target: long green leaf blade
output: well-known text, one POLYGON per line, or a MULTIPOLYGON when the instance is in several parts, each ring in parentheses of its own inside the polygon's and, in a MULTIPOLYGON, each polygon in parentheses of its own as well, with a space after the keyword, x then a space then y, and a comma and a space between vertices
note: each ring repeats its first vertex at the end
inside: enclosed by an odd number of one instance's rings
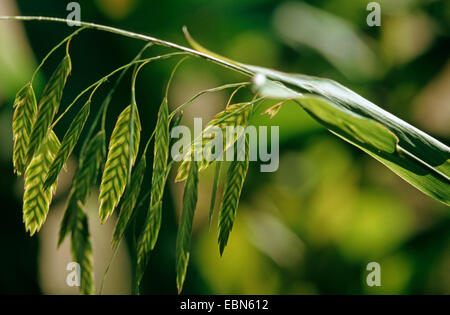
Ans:
POLYGON ((76 116, 69 127, 62 141, 58 152, 51 166, 46 180, 44 185, 44 189, 46 189, 52 185, 56 180, 61 170, 64 166, 69 156, 72 152, 74 148, 77 143, 86 122, 89 115, 90 109, 90 101, 88 101, 82 108, 76 116))
POLYGON ((198 194, 198 170, 197 163, 193 162, 190 168, 184 191, 182 211, 177 235, 176 248, 176 270, 177 274, 176 281, 179 294, 181 292, 186 275, 190 254, 190 249, 192 226, 197 200, 198 194))
POLYGON ((29 83, 18 92, 14 103, 13 130, 14 147, 13 148, 13 156, 14 170, 20 176, 25 170, 28 159, 27 158, 27 154, 30 137, 34 121, 37 111, 37 106, 35 94, 31 83, 29 83))
POLYGON ((45 176, 59 148, 60 142, 52 130, 47 134, 47 139, 42 143, 25 171, 25 191, 23 199, 23 218, 25 225, 26 231, 29 231, 31 236, 35 233, 39 231, 47 216, 53 193, 56 187, 56 183, 48 189, 44 190, 44 184, 45 176))
MULTIPOLYGON (((299 74, 285 73, 271 69, 230 61, 250 73, 254 73, 254 88, 264 97, 288 99, 296 99, 301 103, 302 94, 297 92, 303 92, 310 93, 306 97, 319 96, 326 100, 344 115, 355 114, 373 121, 377 122, 393 133, 398 140, 395 153, 388 154, 380 150, 374 149, 372 145, 361 146, 349 137, 344 136, 338 123, 334 124, 334 130, 331 131, 364 151, 381 162, 402 178, 421 191, 441 202, 450 205, 450 148, 436 139, 386 111, 349 89, 332 80, 299 74), (272 83, 283 82, 275 88, 266 88, 262 81, 268 81, 272 83), (285 86, 297 88, 301 91, 293 91, 285 86)), ((210 54, 210 52, 194 41, 188 35, 188 40, 195 49, 210 54)), ((212 54, 227 63, 231 60, 218 55, 212 54)))
POLYGON ((32 158, 33 155, 45 138, 55 115, 58 111, 65 85, 72 68, 70 56, 66 55, 53 74, 45 87, 40 99, 38 109, 37 117, 32 129, 28 151, 28 158, 32 158))
POLYGON ((139 146, 141 125, 137 108, 134 110, 133 139, 133 143, 131 149, 129 144, 130 126, 129 121, 131 118, 131 105, 129 105, 119 116, 112 134, 109 146, 108 156, 102 178, 99 197, 100 205, 99 215, 101 224, 105 223, 119 202, 126 185, 128 176, 129 154, 131 154, 132 163, 134 164, 139 146))
POLYGON ((296 99, 302 107, 317 120, 334 133, 361 149, 384 164, 394 172, 421 191, 434 198, 448 205, 450 204, 450 148, 432 137, 410 125, 397 117, 387 112, 350 90, 331 80, 296 74, 288 74, 268 69, 252 66, 247 66, 251 70, 263 75, 268 78, 263 84, 255 84, 255 88, 265 97, 289 99, 296 99), (305 94, 289 89, 283 83, 299 88, 305 94), (282 83, 277 83, 270 80, 276 80, 282 83), (391 145, 395 142, 395 146, 391 145))

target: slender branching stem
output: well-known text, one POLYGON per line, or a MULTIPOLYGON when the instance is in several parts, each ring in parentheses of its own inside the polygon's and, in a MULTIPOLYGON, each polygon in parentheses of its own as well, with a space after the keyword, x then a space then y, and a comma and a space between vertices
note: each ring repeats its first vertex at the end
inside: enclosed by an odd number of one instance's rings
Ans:
POLYGON ((97 81, 88 87, 79 94, 74 100, 66 109, 55 121, 52 125, 52 129, 59 121, 73 106, 82 96, 92 89, 97 88, 105 82, 112 76, 119 72, 132 66, 136 64, 147 63, 156 60, 161 60, 169 58, 173 56, 182 55, 188 54, 184 52, 173 52, 175 53, 170 53, 154 57, 144 59, 131 62, 116 69, 107 75, 97 81))
MULTIPOLYGON (((49 52, 43 59, 39 65, 34 72, 30 81, 31 82, 33 83, 36 75, 45 63, 55 51, 65 43, 70 40, 79 33, 84 30, 88 28, 84 27, 81 27, 64 39, 49 52)), ((68 54, 67 49, 66 52, 68 54)))
POLYGON ((187 101, 178 107, 174 110, 173 110, 169 116, 169 119, 171 119, 179 112, 188 105, 192 103, 194 101, 199 97, 204 94, 212 92, 216 92, 227 89, 239 87, 247 86, 251 84, 250 82, 238 82, 240 83, 235 83, 227 84, 213 88, 201 91, 197 93, 197 94, 193 96, 187 101))
POLYGON ((138 66, 136 65, 132 78, 132 84, 131 88, 132 92, 132 95, 129 125, 129 151, 127 181, 127 185, 130 185, 131 181, 131 175, 133 163, 133 156, 132 151, 134 139, 133 132, 134 134, 134 125, 135 113, 137 109, 136 98, 136 88, 135 88, 137 77, 141 69, 151 61, 146 61, 148 62, 144 62, 138 66))
MULTIPOLYGON (((102 124, 101 130, 105 131, 105 123, 103 119, 106 119, 106 115, 107 109, 112 99, 112 97, 123 78, 128 70, 128 68, 123 69, 110 91, 109 91, 95 117, 93 122, 90 127, 81 148, 80 152, 80 156, 83 156, 88 142, 91 138, 102 115, 102 124)), ((145 51, 147 49, 153 45, 153 43, 147 43, 136 56, 132 61, 136 61, 140 59, 142 55, 145 51)))
MULTIPOLYGON (((188 53, 194 56, 206 59, 224 67, 234 70, 248 76, 252 76, 254 73, 243 65, 232 63, 208 54, 174 43, 150 36, 128 31, 121 29, 103 25, 87 22, 79 22, 79 26, 112 33, 131 38, 152 42, 158 45, 171 48, 188 53)), ((45 21, 63 23, 73 22, 73 21, 61 18, 37 16, 0 16, 0 20, 29 21, 45 21)))
POLYGON ((171 73, 166 87, 165 96, 165 100, 168 101, 168 96, 171 85, 172 82, 175 74, 180 65, 189 57, 187 56, 183 58, 176 64, 171 73))

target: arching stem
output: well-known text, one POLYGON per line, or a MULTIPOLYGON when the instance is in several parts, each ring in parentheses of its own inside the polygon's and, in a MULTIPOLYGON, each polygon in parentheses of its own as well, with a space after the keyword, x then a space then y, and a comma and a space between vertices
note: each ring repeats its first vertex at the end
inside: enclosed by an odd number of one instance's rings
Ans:
MULTIPOLYGON (((87 22, 79 22, 79 26, 83 27, 108 32, 127 37, 145 41, 152 42, 158 45, 171 48, 188 53, 194 56, 206 59, 224 67, 234 70, 248 76, 252 76, 254 73, 243 65, 235 64, 211 55, 174 43, 146 35, 132 32, 121 29, 103 25, 87 22)), ((61 18, 37 16, 0 16, 0 20, 27 21, 43 21, 63 23, 73 22, 69 20, 61 18)))

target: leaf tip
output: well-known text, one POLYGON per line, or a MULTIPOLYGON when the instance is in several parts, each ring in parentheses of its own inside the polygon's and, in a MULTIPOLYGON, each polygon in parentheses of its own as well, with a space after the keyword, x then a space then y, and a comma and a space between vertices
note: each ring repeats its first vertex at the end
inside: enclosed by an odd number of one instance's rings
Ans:
POLYGON ((190 40, 188 39, 192 39, 191 38, 190 34, 186 25, 183 25, 182 27, 182 31, 184 34, 186 38, 186 39, 190 40))

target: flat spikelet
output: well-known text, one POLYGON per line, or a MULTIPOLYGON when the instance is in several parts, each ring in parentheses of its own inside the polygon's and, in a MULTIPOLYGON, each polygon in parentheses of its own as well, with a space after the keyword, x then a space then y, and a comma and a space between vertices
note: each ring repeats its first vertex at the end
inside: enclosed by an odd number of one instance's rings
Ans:
POLYGON ((53 193, 56 187, 56 183, 46 190, 44 190, 44 184, 45 176, 59 148, 60 143, 53 131, 50 131, 47 136, 46 140, 41 144, 27 168, 25 172, 25 190, 23 200, 23 218, 25 225, 26 231, 30 231, 30 236, 39 231, 47 216, 53 193))
POLYGON ((59 248, 59 247, 63 242, 67 236, 68 235, 73 231, 74 225, 76 222, 77 216, 77 212, 79 205, 78 206, 78 201, 74 198, 72 194, 71 194, 62 220, 59 232, 59 235, 57 247, 59 248))
POLYGON ((58 111, 65 85, 72 68, 70 56, 66 55, 53 74, 45 87, 40 99, 38 109, 37 117, 32 129, 27 155, 30 159, 46 137, 47 133, 55 115, 58 111))
POLYGON ((243 161, 234 160, 231 164, 228 170, 227 180, 221 204, 219 212, 219 233, 218 240, 220 252, 221 256, 228 241, 229 233, 231 232, 236 215, 236 211, 238 207, 240 197, 242 189, 248 169, 249 162, 248 142, 246 138, 245 155, 245 160, 243 161))
POLYGON ((176 271, 177 275, 176 279, 179 294, 182 290, 183 284, 185 280, 190 254, 190 249, 192 226, 197 200, 198 190, 198 171, 197 164, 195 161, 190 168, 187 180, 186 181, 183 198, 183 204, 179 227, 178 230, 176 244, 176 271))
POLYGON ((80 293, 84 295, 89 295, 94 293, 94 284, 93 267, 92 248, 87 217, 82 208, 82 207, 79 201, 75 207, 75 214, 76 218, 72 233, 71 244, 71 250, 74 261, 80 265, 80 272, 81 278, 80 289, 80 293))
MULTIPOLYGON (((252 108, 251 103, 240 103, 238 104, 230 105, 223 111, 219 113, 210 121, 202 132, 203 136, 204 137, 195 139, 191 146, 191 148, 184 158, 178 169, 178 172, 175 181, 177 182, 185 180, 189 171, 190 164, 191 164, 190 158, 194 153, 194 156, 199 155, 198 150, 202 151, 201 157, 202 157, 198 167, 199 171, 206 169, 213 161, 205 158, 204 150, 207 145, 212 139, 215 133, 215 130, 220 129, 224 137, 223 141, 224 147, 222 152, 226 152, 227 149, 233 145, 242 134, 243 130, 237 128, 233 137, 226 140, 226 128, 229 127, 246 126, 248 122, 248 118, 252 108)), ((206 150, 208 156, 211 154, 211 150, 206 150)))
POLYGON ((146 266, 149 253, 154 247, 158 236, 161 223, 162 209, 162 200, 168 167, 167 165, 169 145, 169 116, 167 99, 165 98, 162 103, 159 110, 155 133, 154 156, 152 178, 151 196, 149 208, 144 227, 139 237, 137 245, 138 279, 139 283, 146 266))
POLYGON ((60 228, 59 235, 58 246, 63 242, 65 238, 73 229, 73 223, 75 222, 76 214, 76 210, 78 206, 78 202, 84 204, 92 188, 95 184, 102 164, 104 159, 103 148, 105 144, 105 135, 103 131, 101 131, 93 137, 86 146, 86 151, 80 158, 79 166, 74 178, 70 192, 68 204, 60 228))
POLYGON ((213 217, 216 201, 216 195, 220 176, 221 168, 221 164, 218 160, 216 163, 217 163, 215 170, 214 175, 212 190, 210 202, 209 219, 209 228, 211 225, 213 217))
POLYGON ((167 101, 165 98, 159 110, 155 136, 153 169, 152 178, 151 196, 149 208, 144 230, 140 236, 138 244, 138 260, 141 260, 142 257, 148 255, 149 251, 153 249, 156 243, 160 228, 162 212, 162 200, 166 178, 169 144, 169 114, 167 101))
POLYGON ((84 203, 90 192, 93 185, 95 185, 100 169, 105 157, 104 151, 105 141, 105 135, 104 131, 99 131, 89 142, 86 148, 86 152, 81 156, 79 168, 76 174, 72 189, 73 193, 76 198, 84 203))
POLYGON ((69 127, 61 143, 61 145, 55 158, 50 168, 48 175, 44 184, 44 189, 46 189, 52 185, 56 181, 59 174, 61 170, 64 166, 69 156, 77 143, 90 112, 90 101, 88 101, 82 108, 76 116, 69 127))
POLYGON ((146 168, 146 159, 143 155, 132 174, 130 185, 126 189, 123 198, 118 219, 113 236, 112 244, 112 248, 115 249, 119 243, 123 235, 134 210, 141 188, 146 168))
POLYGON ((31 83, 27 83, 17 94, 14 103, 14 107, 15 109, 13 119, 13 141, 14 139, 13 156, 14 170, 19 176, 24 172, 28 161, 27 156, 28 147, 31 133, 34 121, 37 111, 36 97, 33 89, 31 83))
POLYGON ((140 132, 141 128, 139 116, 137 108, 135 107, 132 127, 130 131, 130 123, 132 108, 133 105, 129 105, 119 116, 112 134, 109 145, 109 149, 106 163, 101 182, 99 199, 100 203, 99 217, 102 224, 105 223, 119 202, 127 184, 129 160, 131 151, 131 162, 134 164, 138 150, 140 138, 140 132), (130 144, 130 133, 132 134, 131 140, 130 144))

